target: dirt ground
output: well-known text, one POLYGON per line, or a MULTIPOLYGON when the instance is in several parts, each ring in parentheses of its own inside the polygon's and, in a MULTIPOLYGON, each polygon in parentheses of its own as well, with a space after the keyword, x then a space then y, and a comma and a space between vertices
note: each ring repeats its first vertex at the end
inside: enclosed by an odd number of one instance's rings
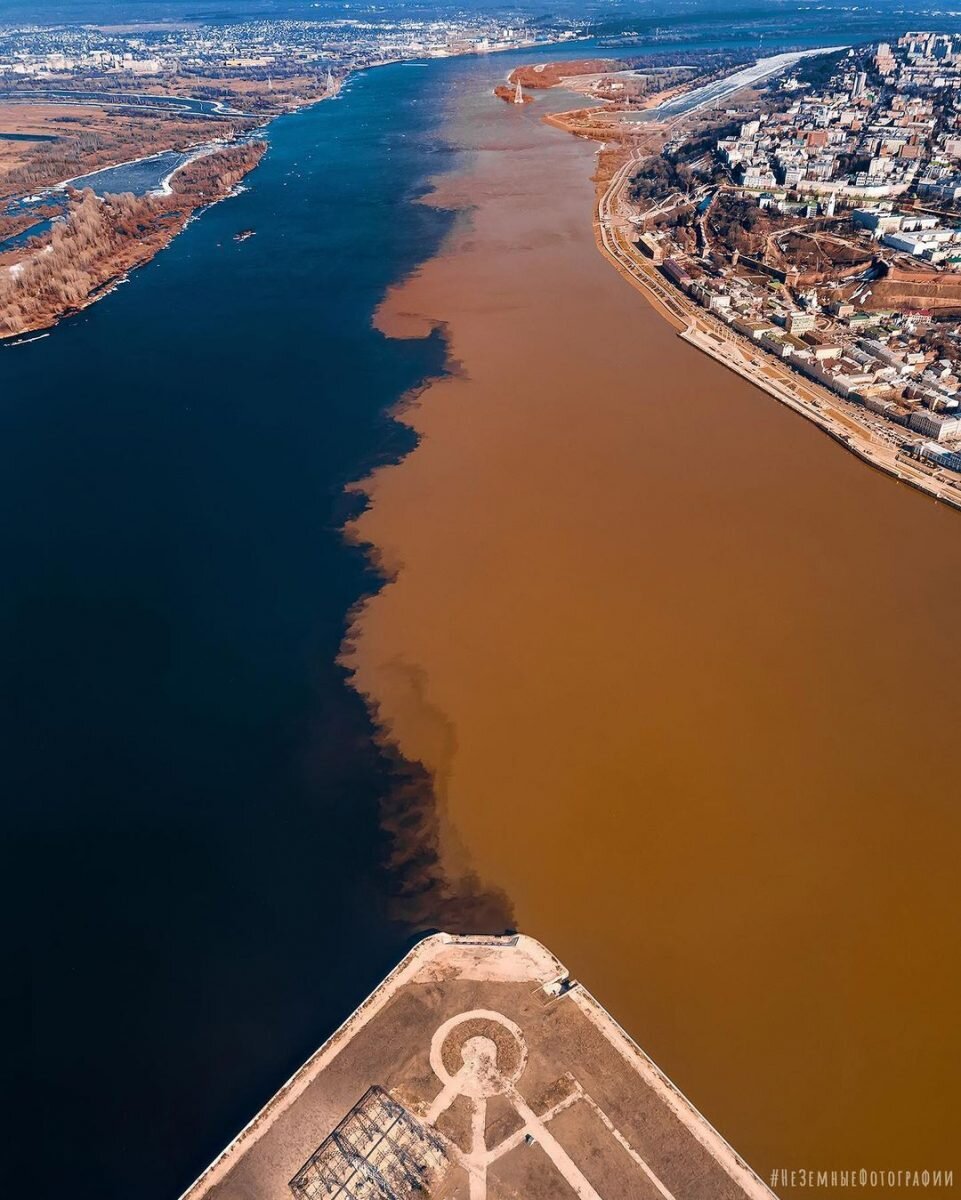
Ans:
MULTIPOLYGON (((549 1200, 578 1195, 584 1200, 661 1200, 667 1195, 693 1200, 771 1200, 768 1190, 579 985, 555 986, 565 969, 539 944, 523 936, 477 939, 438 935, 421 943, 324 1048, 282 1089, 221 1158, 188 1191, 182 1200, 289 1200, 288 1181, 350 1143, 353 1157, 328 1171, 352 1171, 351 1180, 365 1175, 361 1159, 370 1154, 393 1182, 413 1169, 408 1159, 400 1168, 383 1150, 390 1136, 357 1117, 372 1086, 404 1105, 425 1146, 433 1136, 446 1165, 436 1183, 444 1196, 463 1195, 464 1171, 471 1177, 471 1198, 549 1200)), ((330 1195, 349 1189, 350 1179, 323 1177, 330 1195)), ((400 1184, 397 1196, 415 1195, 400 1184)))

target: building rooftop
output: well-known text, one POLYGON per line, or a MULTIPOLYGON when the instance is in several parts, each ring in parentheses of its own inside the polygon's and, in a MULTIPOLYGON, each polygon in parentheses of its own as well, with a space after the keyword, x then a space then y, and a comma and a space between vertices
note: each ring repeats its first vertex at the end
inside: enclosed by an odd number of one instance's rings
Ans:
POLYGON ((467 938, 438 934, 420 942, 336 1033, 306 1063, 184 1194, 183 1200, 397 1200, 425 1195, 466 1200, 562 1200, 563 1196, 592 1200, 771 1200, 772 1193, 596 1001, 544 947, 529 937, 467 938))

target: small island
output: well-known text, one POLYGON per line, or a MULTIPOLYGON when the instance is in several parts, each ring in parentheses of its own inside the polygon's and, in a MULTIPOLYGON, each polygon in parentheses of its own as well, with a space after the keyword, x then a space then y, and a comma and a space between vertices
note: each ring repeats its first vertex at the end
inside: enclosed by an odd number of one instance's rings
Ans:
POLYGON ((519 104, 526 104, 532 102, 532 97, 526 95, 519 86, 511 86, 507 84, 502 84, 497 86, 493 90, 493 94, 500 99, 508 103, 519 104))

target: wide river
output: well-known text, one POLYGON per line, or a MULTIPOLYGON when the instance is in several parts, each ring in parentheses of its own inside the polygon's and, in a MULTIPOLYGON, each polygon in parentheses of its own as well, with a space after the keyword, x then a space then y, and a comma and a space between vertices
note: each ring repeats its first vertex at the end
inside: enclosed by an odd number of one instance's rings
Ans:
POLYGON ((775 1167, 956 1167, 961 819, 951 737, 961 666, 957 626, 961 517, 865 467, 807 424, 684 344, 597 254, 591 230, 593 148, 540 123, 566 100, 555 92, 522 109, 493 100, 489 89, 520 56, 381 69, 353 81, 340 100, 273 123, 270 152, 242 195, 209 211, 125 287, 45 339, 0 350, 0 438, 3 830, 14 927, 7 958, 23 1009, 8 1056, 32 1144, 31 1196, 153 1200, 174 1197, 424 928, 520 928, 548 943, 762 1174, 775 1167), (348 520, 390 581, 382 590, 365 554, 340 535, 348 520), (369 511, 344 486, 368 473, 369 511), (384 414, 405 393, 404 428, 384 414))
POLYGON ((400 466, 380 470, 367 485, 372 506, 355 527, 395 577, 356 617, 349 660, 390 742, 429 770, 442 813, 441 862, 504 890, 518 925, 552 947, 763 1176, 776 1166, 952 1166, 958 1116, 961 796, 950 750, 961 668, 957 630, 961 563, 960 515, 867 468, 818 431, 686 344, 598 254, 591 229, 593 147, 540 123, 548 100, 520 108, 492 103, 481 86, 461 89, 447 111, 444 135, 470 156, 439 183, 433 202, 468 213, 435 259, 387 298, 378 325, 401 337, 443 321, 454 372, 430 386, 404 411, 421 444, 400 466))

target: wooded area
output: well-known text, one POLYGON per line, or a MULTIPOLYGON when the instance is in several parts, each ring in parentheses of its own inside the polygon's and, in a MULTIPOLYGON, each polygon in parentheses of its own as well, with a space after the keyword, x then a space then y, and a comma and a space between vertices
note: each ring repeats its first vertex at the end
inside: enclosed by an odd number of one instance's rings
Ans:
POLYGON ((70 194, 67 216, 54 224, 49 234, 28 244, 22 259, 11 267, 0 269, 0 336, 10 336, 49 326, 63 315, 88 305, 111 283, 130 270, 146 262, 177 234, 195 208, 226 196, 263 155, 267 145, 257 142, 239 145, 208 154, 184 166, 173 178, 171 195, 113 195, 100 198, 90 189, 70 194))

